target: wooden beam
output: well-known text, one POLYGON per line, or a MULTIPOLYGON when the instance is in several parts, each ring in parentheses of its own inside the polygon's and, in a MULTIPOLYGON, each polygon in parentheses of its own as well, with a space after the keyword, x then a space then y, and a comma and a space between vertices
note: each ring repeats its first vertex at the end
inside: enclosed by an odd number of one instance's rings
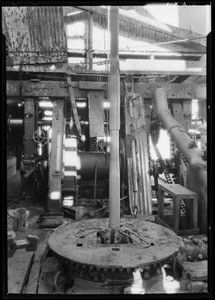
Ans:
POLYGON ((105 135, 104 130, 104 109, 103 105, 104 97, 104 91, 96 91, 90 90, 88 95, 89 103, 89 131, 90 137, 96 137, 103 136, 105 135))
POLYGON ((72 85, 71 78, 69 77, 67 77, 67 80, 69 92, 71 104, 71 108, 73 113, 73 115, 75 122, 78 133, 80 138, 81 138, 81 127, 78 114, 77 109, 76 103, 75 100, 74 93, 72 85))
MULTIPOLYGON (((165 83, 162 85, 166 88, 167 98, 172 99, 191 99, 195 98, 200 99, 206 99, 206 86, 205 84, 193 85, 189 84, 165 83)), ((152 83, 135 83, 133 84, 134 88, 134 92, 137 93, 141 94, 143 98, 153 98, 154 86, 152 83)), ((81 89, 92 90, 92 89, 97 90, 107 89, 107 83, 105 82, 90 82, 80 81, 79 84, 79 88, 81 89)), ((129 88, 131 87, 131 83, 127 83, 127 87, 129 88)), ((121 91, 123 88, 123 84, 121 84, 121 91)))
POLYGON ((189 130, 186 128, 186 124, 184 116, 182 104, 184 104, 177 101, 172 101, 172 106, 173 116, 176 120, 182 127, 183 128, 185 129, 183 130, 189 130))
POLYGON ((88 51, 87 55, 88 55, 89 70, 92 70, 93 68, 93 55, 92 51, 93 47, 93 13, 91 12, 89 12, 88 23, 88 51))
MULTIPOLYGON (((168 75, 186 75, 193 76, 191 75, 202 76, 206 76, 206 61, 179 60, 177 59, 156 59, 132 58, 124 58, 124 61, 120 61, 120 73, 127 73, 132 72, 132 74, 139 74, 168 75)), ((80 72, 85 73, 90 71, 85 68, 81 69, 81 68, 78 64, 78 71, 75 71, 75 64, 71 64, 65 65, 64 63, 60 69, 55 69, 55 71, 51 71, 48 66, 23 66, 22 69, 23 72, 38 72, 63 73, 72 74, 80 72)), ((95 73, 97 72, 104 73, 104 70, 101 70, 101 66, 94 64, 93 67, 93 72, 95 73)), ((11 66, 7 66, 7 71, 14 71, 14 68, 11 66)))
MULTIPOLYGON (((151 51, 135 51, 133 50, 129 51, 125 51, 121 50, 120 52, 119 50, 119 58, 122 59, 145 59, 150 60, 152 56, 155 60, 157 59, 162 60, 160 59, 169 60, 181 60, 186 61, 184 60, 196 61, 200 60, 202 56, 202 53, 192 53, 186 52, 188 53, 181 53, 180 51, 180 54, 170 52, 159 51, 161 52, 151 51)), ((69 58, 70 57, 79 57, 81 58, 86 57, 89 55, 83 50, 69 50, 67 53, 69 58)), ((107 59, 108 55, 107 56, 107 52, 103 51, 94 50, 92 55, 93 57, 91 58, 102 58, 107 59)), ((87 43, 86 48, 88 52, 92 51, 92 45, 90 48, 87 43)), ((205 63, 206 65, 206 60, 205 63)))
POLYGON ((36 129, 35 118, 36 111, 35 108, 35 104, 34 99, 30 98, 27 98, 24 104, 24 131, 25 133, 23 141, 24 145, 25 160, 28 156, 34 154, 36 154, 36 150, 35 143, 32 138, 33 134, 36 129))
MULTIPOLYGON (((67 84, 63 81, 46 81, 38 82, 22 81, 22 97, 42 97, 67 98, 69 97, 69 93, 67 84)), ((165 87, 168 99, 206 99, 206 84, 196 84, 170 83, 164 83, 161 85, 165 87)), ((107 90, 107 82, 90 82, 80 81, 78 82, 71 82, 74 92, 74 98, 82 97, 86 97, 89 90, 107 90)), ((134 83, 134 92, 141 94, 143 98, 148 99, 153 98, 155 84, 151 83, 134 83)), ((19 81, 12 81, 8 80, 6 83, 7 97, 18 97, 20 94, 19 85, 19 81)), ((124 83, 121 83, 121 92, 124 87, 124 83)), ((131 87, 131 83, 127 83, 127 87, 131 87)))
POLYGON ((173 60, 164 59, 160 60, 156 60, 138 59, 140 60, 134 59, 127 59, 124 61, 120 61, 120 70, 124 72, 126 72, 133 71, 131 72, 141 71, 148 74, 152 74, 157 75, 155 74, 182 75, 193 75, 206 76, 206 63, 201 61, 195 61, 173 60))
MULTIPOLYGON (((128 16, 129 12, 127 12, 121 9, 119 9, 119 23, 124 22, 130 23, 134 25, 143 27, 152 30, 156 30, 157 35, 158 33, 163 34, 170 37, 173 40, 192 40, 188 42, 190 43, 206 47, 206 37, 196 33, 177 27, 167 24, 161 22, 148 17, 142 16, 140 16, 141 20, 142 21, 138 20, 132 18, 128 16), (162 28, 166 28, 166 30, 164 29, 162 28)), ((95 13, 104 15, 107 19, 107 13, 108 15, 107 9, 101 7, 95 6, 75 6, 76 8, 81 9, 86 11, 90 11, 95 13)), ((69 17, 67 17, 68 19, 69 21, 69 17)))
POLYGON ((107 82, 95 82, 83 81, 79 81, 79 89, 94 90, 102 90, 107 89, 107 82))
MULTIPOLYGON (((68 98, 69 96, 69 92, 68 87, 65 81, 40 81, 36 82, 26 81, 22 81, 22 96, 25 97, 29 97, 30 94, 33 97, 48 97, 63 98, 61 97, 68 98)), ((18 97, 20 95, 19 92, 19 88, 20 84, 19 81, 12 80, 11 82, 10 80, 6 82, 6 94, 9 96, 14 96, 18 97)), ((78 82, 72 82, 72 85, 74 93, 74 97, 78 97, 82 98, 87 97, 87 91, 78 89, 78 82)))
POLYGON ((64 111, 64 102, 61 100, 54 100, 53 103, 52 129, 51 148, 50 162, 49 169, 49 189, 47 205, 47 212, 50 213, 56 212, 60 212, 62 205, 62 199, 61 190, 62 192, 61 179, 63 174, 62 171, 63 155, 62 157, 63 151, 63 137, 65 132, 64 111), (54 198, 53 196, 54 193, 54 198))
POLYGON ((33 255, 34 255, 34 252, 27 252, 26 249, 18 249, 13 256, 14 257, 8 258, 7 264, 8 268, 7 277, 8 285, 7 290, 8 294, 20 294, 23 284, 25 277, 25 275, 27 271, 33 255))

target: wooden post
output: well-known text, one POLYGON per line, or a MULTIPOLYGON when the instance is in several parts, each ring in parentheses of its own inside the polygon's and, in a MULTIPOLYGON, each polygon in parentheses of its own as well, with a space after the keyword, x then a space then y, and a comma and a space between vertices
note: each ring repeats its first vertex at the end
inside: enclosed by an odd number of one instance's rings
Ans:
POLYGON ((86 29, 87 35, 87 53, 86 58, 87 66, 87 70, 92 70, 93 62, 93 55, 92 51, 93 45, 93 13, 89 11, 88 13, 87 30, 86 29))
POLYGON ((52 126, 51 149, 50 163, 49 174, 49 188, 48 201, 48 205, 47 209, 49 213, 52 212, 60 212, 61 206, 62 206, 61 199, 62 201, 61 188, 62 166, 63 146, 64 124, 64 116, 63 112, 64 106, 64 102, 59 100, 55 100, 57 101, 53 101, 53 109, 52 126))
POLYGON ((164 191, 162 189, 158 188, 158 198, 157 196, 158 200, 158 217, 162 220, 163 220, 164 212, 164 191))
POLYGON ((32 140, 33 134, 36 128, 35 123, 35 103, 33 98, 28 98, 30 99, 26 99, 24 103, 24 130, 25 134, 24 139, 24 147, 25 159, 28 159, 33 158, 36 153, 36 148, 33 139, 32 140))

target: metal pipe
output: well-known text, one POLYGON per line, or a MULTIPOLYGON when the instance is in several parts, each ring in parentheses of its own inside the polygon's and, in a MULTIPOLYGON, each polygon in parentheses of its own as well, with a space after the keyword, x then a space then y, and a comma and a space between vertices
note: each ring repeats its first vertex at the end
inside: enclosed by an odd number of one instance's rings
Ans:
POLYGON ((109 125, 111 142, 110 143, 110 160, 109 183, 109 194, 110 204, 109 227, 113 230, 119 228, 120 224, 120 178, 119 155, 119 140, 120 118, 120 76, 118 60, 119 60, 119 42, 118 38, 119 32, 119 22, 118 20, 119 10, 117 6, 110 6, 110 39, 111 37, 110 46, 110 83, 109 87, 110 105, 110 120, 109 125))
POLYGON ((11 116, 9 116, 8 119, 8 129, 10 130, 14 128, 18 128, 22 127, 24 123, 23 119, 11 119, 11 116))
POLYGON ((143 212, 144 210, 146 215, 150 215, 152 212, 152 201, 151 188, 151 184, 149 172, 148 150, 148 143, 147 139, 146 130, 144 127, 142 130, 136 133, 136 140, 139 145, 139 154, 141 166, 140 168, 142 181, 143 189, 142 187, 143 193, 143 201, 144 205, 143 212))
POLYGON ((168 130, 171 136, 175 142, 177 146, 183 153, 187 159, 191 167, 196 173, 198 177, 201 181, 206 188, 207 186, 207 179, 206 164, 203 160, 201 156, 201 152, 191 145, 193 141, 190 137, 181 127, 180 125, 174 118, 171 114, 168 108, 167 100, 166 95, 164 88, 156 88, 154 94, 154 101, 156 113, 158 119, 161 123, 164 128, 168 130))
POLYGON ((133 188, 134 202, 134 206, 138 207, 137 199, 138 197, 138 189, 137 174, 137 170, 136 153, 136 146, 135 139, 133 139, 132 142, 132 162, 133 184, 133 188))
MULTIPOLYGON (((24 123, 23 119, 11 119, 9 116, 8 121, 8 127, 11 129, 17 127, 21 127, 24 123)), ((46 120, 38 120, 37 123, 38 126, 46 126, 50 125, 50 126, 52 125, 52 121, 46 120)), ((80 124, 84 124, 86 125, 85 121, 80 121, 80 124)), ((66 121, 66 124, 69 125, 70 123, 70 121, 66 121)))
POLYGON ((98 164, 96 161, 95 169, 94 184, 94 195, 93 199, 96 199, 96 195, 97 183, 97 174, 98 164))

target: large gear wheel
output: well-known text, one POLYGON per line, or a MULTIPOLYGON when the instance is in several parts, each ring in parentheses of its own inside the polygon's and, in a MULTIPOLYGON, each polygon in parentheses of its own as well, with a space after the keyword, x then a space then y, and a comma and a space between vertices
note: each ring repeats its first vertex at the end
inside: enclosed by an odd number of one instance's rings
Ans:
POLYGON ((108 232, 108 219, 98 219, 81 221, 64 226, 56 230, 51 235, 48 242, 49 247, 53 253, 61 262, 71 276, 91 281, 100 282, 105 282, 108 280, 120 280, 124 281, 132 278, 132 273, 135 269, 140 268, 146 273, 155 272, 158 267, 172 257, 178 252, 180 246, 181 238, 172 231, 164 227, 157 224, 141 220, 137 218, 129 219, 123 218, 119 230, 121 230, 128 233, 129 237, 135 236, 128 244, 124 239, 124 243, 116 243, 113 244, 102 242, 101 236, 101 232, 108 232))

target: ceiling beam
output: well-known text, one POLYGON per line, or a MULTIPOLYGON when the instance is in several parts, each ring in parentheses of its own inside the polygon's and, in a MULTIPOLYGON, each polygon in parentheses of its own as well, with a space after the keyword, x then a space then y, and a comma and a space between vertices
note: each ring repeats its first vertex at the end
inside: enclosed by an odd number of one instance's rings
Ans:
MULTIPOLYGON (((156 31, 156 33, 164 34, 170 38, 174 41, 183 40, 187 43, 199 45, 206 47, 207 42, 205 37, 201 35, 181 28, 167 24, 165 24, 157 20, 155 20, 151 18, 143 16, 140 16, 142 21, 137 20, 130 17, 122 13, 124 12, 127 13, 121 9, 119 11, 119 22, 124 22, 131 23, 134 25, 149 29, 149 30, 156 31), (165 27, 169 29, 167 30, 161 29, 165 27), (150 23, 149 25, 149 21, 150 19, 150 23)), ((108 13, 107 9, 97 6, 74 6, 75 8, 84 10, 85 11, 91 11, 91 12, 103 15, 107 18, 108 13)))
MULTIPOLYGON (((33 81, 22 81, 22 97, 41 97, 62 98, 60 97, 69 98, 69 92, 68 87, 66 81, 41 81, 37 82, 33 81)), ((206 99, 206 85, 204 84, 191 85, 185 84, 164 83, 160 84, 166 89, 167 98, 172 99, 206 99)), ((104 90, 104 93, 107 89, 107 82, 96 82, 76 81, 71 83, 74 90, 74 97, 86 97, 89 90, 104 90)), ((142 97, 146 99, 152 99, 154 90, 156 84, 150 83, 134 83, 134 92, 141 94, 142 97)), ((7 97, 20 97, 20 80, 8 80, 6 83, 6 93, 7 97)), ((121 92, 125 88, 124 83, 121 83, 121 92)), ((126 87, 131 87, 131 83, 126 83, 126 87)))

